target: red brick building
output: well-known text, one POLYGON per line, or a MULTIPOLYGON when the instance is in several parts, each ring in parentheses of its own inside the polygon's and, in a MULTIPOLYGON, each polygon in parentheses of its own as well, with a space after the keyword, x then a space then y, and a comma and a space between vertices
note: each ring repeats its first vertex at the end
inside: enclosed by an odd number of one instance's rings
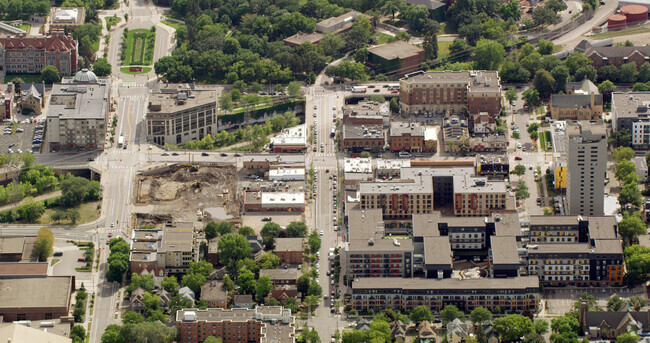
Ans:
POLYGON ((499 114, 501 109, 501 90, 499 77, 497 71, 444 71, 440 72, 419 72, 408 75, 400 80, 400 105, 402 113, 415 114, 433 113, 444 114, 449 113, 453 114, 467 112, 471 114, 486 112, 493 116, 499 114))
POLYGON ((51 35, 42 37, 30 36, 22 36, 0 37, 0 73, 28 73, 33 74, 40 73, 44 67, 51 65, 56 66, 60 75, 65 76, 71 75, 77 71, 78 53, 78 46, 77 41, 73 39, 71 35, 67 35, 61 30, 53 30, 51 35))
POLYGON ((390 130, 389 137, 389 143, 391 151, 415 151, 420 152, 425 150, 424 138, 425 134, 425 130, 422 126, 415 124, 393 123, 390 130))
POLYGON ((4 322, 8 322, 26 320, 43 320, 64 317, 69 315, 72 294, 75 290, 75 276, 49 276, 47 277, 37 276, 35 277, 20 277, 0 279, 0 312, 4 322))
POLYGON ((295 342, 295 336, 294 317, 291 316, 291 311, 280 306, 259 306, 254 309, 230 309, 210 308, 205 310, 185 309, 176 312, 176 328, 178 332, 178 343, 187 343, 203 342, 210 336, 221 338, 224 343, 239 343, 260 342, 264 339, 269 342, 295 342))
POLYGON ((593 62, 593 66, 597 69, 606 65, 613 65, 620 68, 624 63, 635 62, 638 68, 644 63, 650 60, 650 46, 636 46, 626 47, 622 46, 620 47, 591 47, 584 53, 593 62))
POLYGON ((273 253, 279 257, 281 264, 302 264, 304 260, 304 238, 275 238, 275 247, 273 253))
POLYGON ((373 47, 368 49, 368 65, 375 68, 382 73, 391 75, 394 74, 402 75, 416 71, 420 69, 420 65, 425 61, 425 57, 424 50, 420 48, 402 40, 396 40, 396 41, 373 47))

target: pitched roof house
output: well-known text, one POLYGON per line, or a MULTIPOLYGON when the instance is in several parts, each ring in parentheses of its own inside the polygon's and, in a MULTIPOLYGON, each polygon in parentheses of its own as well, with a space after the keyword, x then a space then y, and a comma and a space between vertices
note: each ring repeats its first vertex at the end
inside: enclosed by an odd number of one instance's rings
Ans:
POLYGON ((614 340, 618 336, 629 331, 646 331, 650 329, 650 312, 646 311, 642 312, 630 311, 629 307, 624 311, 613 312, 595 311, 588 311, 588 305, 586 301, 582 301, 579 308, 579 318, 580 330, 588 339, 597 339, 614 340))

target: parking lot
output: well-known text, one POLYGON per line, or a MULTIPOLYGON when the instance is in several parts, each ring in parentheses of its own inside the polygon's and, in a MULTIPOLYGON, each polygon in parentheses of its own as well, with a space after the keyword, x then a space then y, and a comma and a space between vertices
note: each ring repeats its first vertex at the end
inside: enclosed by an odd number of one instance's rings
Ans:
POLYGON ((290 223, 294 221, 303 221, 303 213, 292 214, 284 213, 246 213, 241 217, 242 221, 242 226, 248 226, 252 228, 255 232, 259 234, 264 225, 270 221, 262 221, 266 217, 271 217, 271 221, 276 223, 282 226, 286 226, 290 223))
POLYGON ((54 252, 61 252, 62 256, 55 256, 51 258, 60 260, 51 268, 51 275, 56 276, 61 276, 74 275, 78 286, 85 281, 85 287, 87 288, 91 285, 92 273, 88 272, 77 272, 75 268, 84 266, 85 262, 79 262, 78 259, 84 257, 84 251, 79 249, 76 245, 70 243, 63 239, 56 239, 54 245, 54 252))
POLYGON ((638 287, 636 288, 611 288, 595 289, 591 288, 577 289, 573 288, 569 289, 565 288, 551 289, 545 289, 546 305, 546 312, 549 314, 555 314, 560 315, 572 310, 574 302, 579 299, 582 293, 586 292, 594 296, 599 306, 606 309, 607 302, 607 298, 615 294, 619 295, 622 298, 628 298, 634 295, 643 295, 642 288, 638 287))
MULTIPOLYGON (((8 153, 10 148, 14 152, 29 152, 32 148, 32 143, 35 129, 38 124, 33 123, 27 124, 20 123, 14 125, 14 129, 11 134, 6 134, 0 135, 0 153, 8 153)), ((3 130, 8 127, 11 125, 3 125, 3 130)))

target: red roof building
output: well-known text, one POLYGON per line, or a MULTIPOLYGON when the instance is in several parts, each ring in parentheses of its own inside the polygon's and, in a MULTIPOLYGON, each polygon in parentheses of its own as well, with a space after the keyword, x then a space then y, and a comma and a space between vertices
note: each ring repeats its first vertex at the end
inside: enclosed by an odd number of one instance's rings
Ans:
POLYGON ((71 35, 67 35, 61 30, 54 30, 50 36, 18 36, 0 37, 0 72, 7 73, 40 73, 43 68, 50 65, 56 66, 61 76, 68 76, 77 71, 78 55, 78 45, 77 41, 73 39, 71 35))

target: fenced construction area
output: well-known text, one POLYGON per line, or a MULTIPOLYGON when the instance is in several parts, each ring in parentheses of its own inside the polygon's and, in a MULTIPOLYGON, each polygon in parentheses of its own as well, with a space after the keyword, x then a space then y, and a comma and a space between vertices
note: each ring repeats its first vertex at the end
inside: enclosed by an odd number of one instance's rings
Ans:
POLYGON ((122 65, 151 65, 153 58, 156 37, 155 28, 151 30, 142 29, 130 30, 125 29, 124 34, 124 38, 122 44, 122 51, 121 55, 122 65))

